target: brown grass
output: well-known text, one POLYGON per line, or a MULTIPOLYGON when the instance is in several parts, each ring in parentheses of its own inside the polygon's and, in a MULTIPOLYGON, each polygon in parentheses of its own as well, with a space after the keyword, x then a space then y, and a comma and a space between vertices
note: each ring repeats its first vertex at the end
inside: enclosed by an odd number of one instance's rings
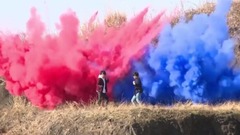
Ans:
POLYGON ((161 116, 162 117, 172 119, 182 119, 186 117, 190 114, 203 114, 208 115, 229 113, 240 114, 240 103, 232 102, 221 104, 214 106, 188 103, 182 104, 183 103, 178 103, 173 106, 155 106, 147 105, 135 106, 127 104, 122 104, 118 105, 112 104, 104 108, 93 104, 89 106, 79 106, 79 104, 73 103, 67 103, 54 110, 49 111, 45 110, 40 110, 37 108, 30 105, 25 99, 19 97, 15 97, 12 106, 0 109, 0 130, 2 133, 18 135, 19 134, 75 134, 80 133, 85 134, 102 133, 107 134, 112 133, 133 134, 134 131, 132 126, 136 123, 145 123, 148 121, 153 120, 161 116))
MULTIPOLYGON (((108 28, 117 28, 119 27, 127 21, 127 18, 125 14, 118 12, 112 12, 110 13, 105 17, 104 22, 104 27, 106 31, 107 29, 108 28)), ((86 23, 80 26, 80 37, 84 39, 86 39, 87 42, 89 37, 95 29, 100 26, 100 22, 97 20, 95 20, 92 24, 86 23)))
POLYGON ((111 13, 107 15, 104 21, 105 25, 109 27, 118 27, 120 26, 127 21, 127 18, 125 14, 118 12, 113 12, 115 13, 111 13))
MULTIPOLYGON (((233 2, 232 6, 228 15, 228 24, 230 33, 232 36, 239 35, 240 33, 240 15, 239 17, 240 9, 240 1, 238 0, 234 0, 234 4, 233 2)), ((197 7, 199 8, 195 9, 191 9, 186 11, 184 11, 185 16, 187 20, 191 20, 194 15, 204 13, 208 14, 212 13, 215 7, 215 3, 211 2, 212 3, 207 2, 209 3, 200 4, 202 5, 197 7)), ((173 19, 172 23, 175 24, 179 21, 179 17, 177 17, 173 19)))

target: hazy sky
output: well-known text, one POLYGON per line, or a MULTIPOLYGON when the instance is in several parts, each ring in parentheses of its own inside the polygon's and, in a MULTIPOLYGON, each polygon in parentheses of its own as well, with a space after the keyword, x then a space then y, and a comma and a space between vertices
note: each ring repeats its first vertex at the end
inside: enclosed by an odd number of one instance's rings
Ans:
POLYGON ((149 14, 154 15, 158 13, 162 10, 166 9, 170 11, 177 7, 184 7, 184 9, 191 7, 196 7, 197 4, 202 3, 202 0, 25 0, 21 0, 21 2, 16 2, 16 0, 2 0, 0 7, 1 12, 0 13, 0 19, 1 17, 0 26, 0 31, 4 31, 17 32, 25 30, 25 25, 30 15, 30 11, 31 7, 36 7, 37 10, 48 29, 55 29, 55 23, 59 22, 59 16, 63 13, 70 9, 76 12, 80 22, 85 22, 97 11, 99 12, 98 16, 99 20, 102 20, 104 16, 108 13, 112 11, 117 11, 124 12, 129 17, 130 17, 137 13, 149 5, 150 11, 149 9, 149 14), (181 1, 182 2, 184 6, 181 6, 181 1))

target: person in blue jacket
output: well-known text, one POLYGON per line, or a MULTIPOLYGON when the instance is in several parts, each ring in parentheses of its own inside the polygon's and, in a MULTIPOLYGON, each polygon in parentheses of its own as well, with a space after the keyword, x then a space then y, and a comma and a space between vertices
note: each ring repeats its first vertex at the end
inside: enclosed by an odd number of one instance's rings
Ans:
POLYGON ((138 104, 141 104, 141 96, 143 91, 141 79, 140 80, 139 73, 138 72, 134 72, 133 75, 134 81, 133 79, 134 90, 134 94, 131 100, 131 101, 135 106, 136 101, 138 104))

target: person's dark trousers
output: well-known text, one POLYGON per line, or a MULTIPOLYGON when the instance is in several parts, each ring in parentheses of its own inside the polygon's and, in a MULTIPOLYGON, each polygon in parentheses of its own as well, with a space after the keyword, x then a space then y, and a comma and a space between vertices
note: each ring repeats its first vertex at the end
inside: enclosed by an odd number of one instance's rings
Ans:
POLYGON ((107 105, 109 101, 108 97, 106 93, 98 92, 98 105, 99 105, 105 100, 106 101, 106 105, 107 105))

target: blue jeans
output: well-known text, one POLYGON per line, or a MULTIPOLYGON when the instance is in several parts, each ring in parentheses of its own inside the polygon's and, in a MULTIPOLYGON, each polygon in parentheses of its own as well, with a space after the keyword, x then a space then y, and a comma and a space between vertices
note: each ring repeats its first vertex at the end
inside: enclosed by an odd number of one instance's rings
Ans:
POLYGON ((139 93, 134 94, 134 95, 131 100, 132 103, 135 104, 135 100, 138 104, 141 104, 141 93, 137 92, 139 93))

